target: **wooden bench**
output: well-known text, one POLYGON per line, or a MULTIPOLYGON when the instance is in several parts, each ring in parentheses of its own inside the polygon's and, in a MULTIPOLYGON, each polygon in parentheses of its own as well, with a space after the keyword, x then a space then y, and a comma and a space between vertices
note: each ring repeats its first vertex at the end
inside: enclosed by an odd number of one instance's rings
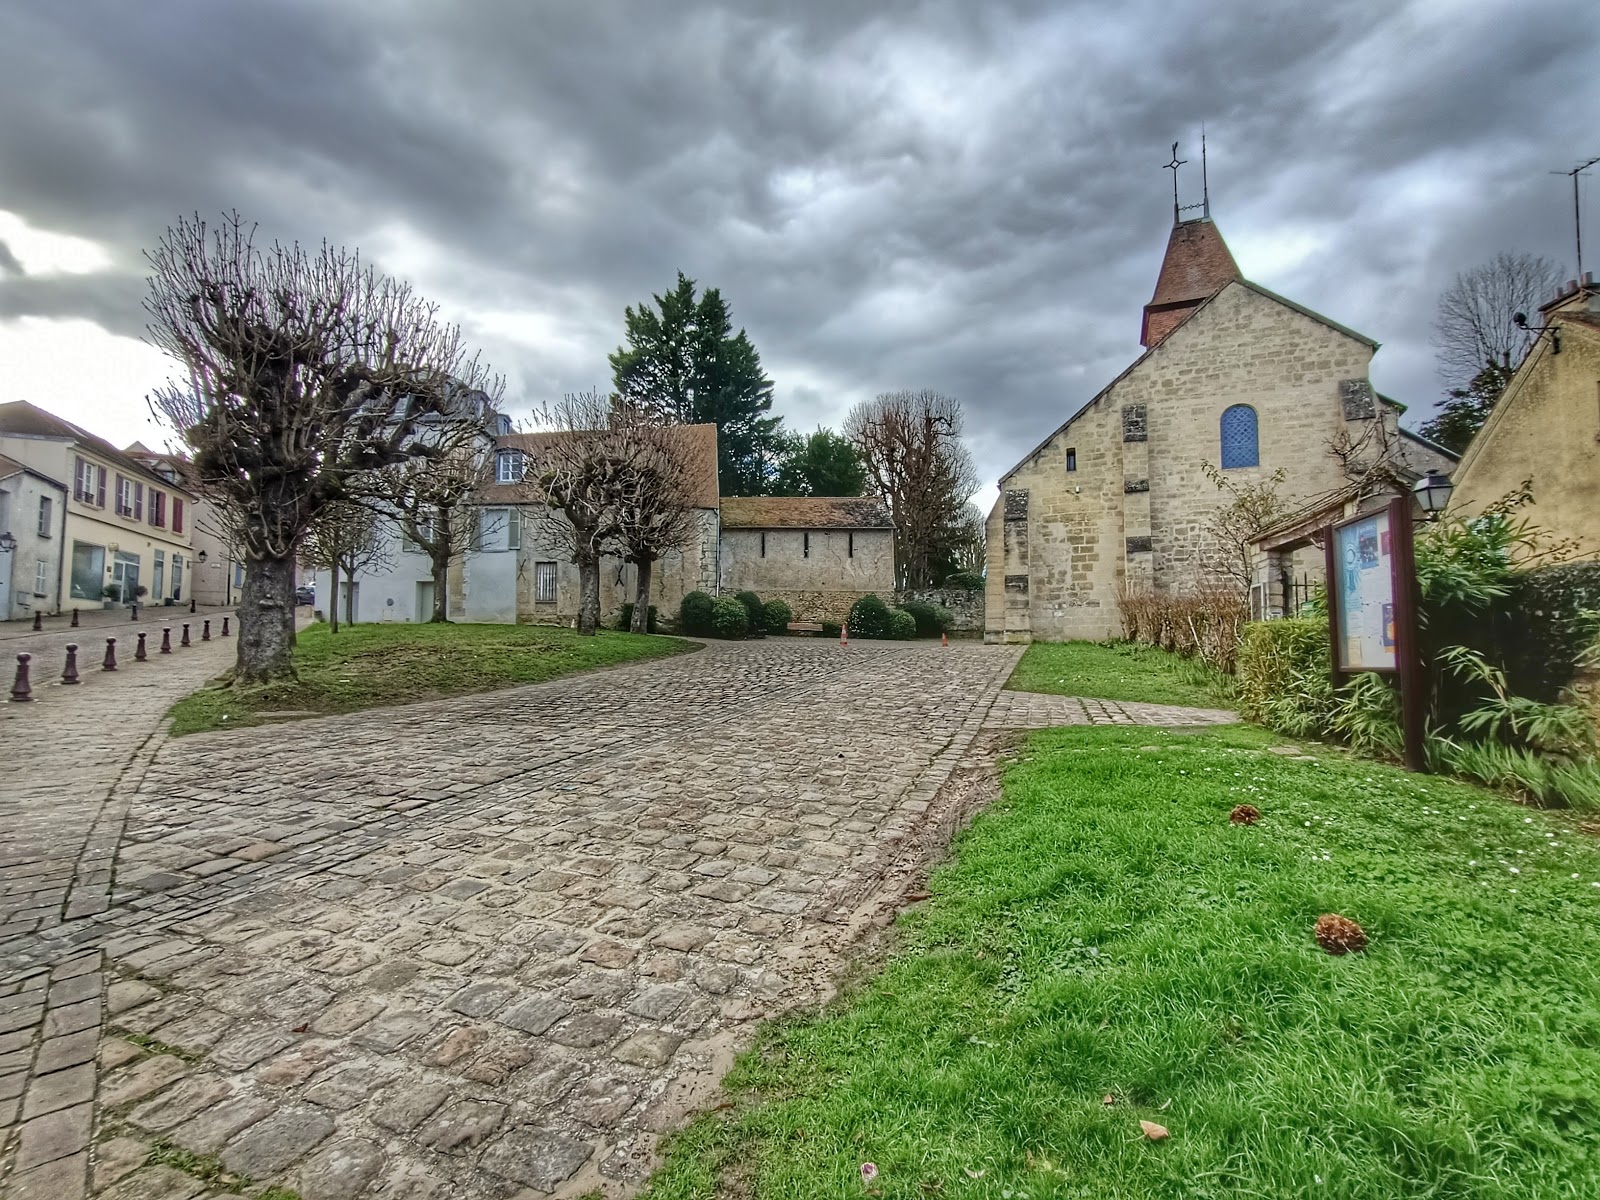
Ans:
POLYGON ((821 623, 803 622, 788 622, 787 631, 792 635, 802 634, 810 636, 822 633, 823 629, 821 623))

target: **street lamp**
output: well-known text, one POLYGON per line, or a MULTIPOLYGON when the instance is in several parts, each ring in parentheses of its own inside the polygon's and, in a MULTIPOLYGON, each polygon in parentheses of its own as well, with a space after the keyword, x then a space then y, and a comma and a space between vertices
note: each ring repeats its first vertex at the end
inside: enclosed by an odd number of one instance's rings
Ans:
POLYGON ((1424 512, 1428 514, 1430 520, 1436 519, 1438 513, 1442 512, 1447 505, 1453 488, 1450 478, 1434 470, 1430 470, 1413 485, 1413 493, 1424 512))
POLYGON ((202 549, 198 553, 196 557, 201 564, 205 563, 207 559, 208 555, 207 551, 202 549))
POLYGON ((0 535, 0 551, 8 554, 12 552, 17 548, 18 542, 14 535, 8 531, 0 535))

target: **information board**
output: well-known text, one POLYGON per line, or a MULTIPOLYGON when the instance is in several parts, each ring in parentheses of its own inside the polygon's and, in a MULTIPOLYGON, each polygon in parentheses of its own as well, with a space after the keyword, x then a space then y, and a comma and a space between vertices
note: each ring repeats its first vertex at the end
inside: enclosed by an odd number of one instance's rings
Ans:
POLYGON ((1390 511, 1377 512, 1334 528, 1333 565, 1341 667, 1349 671, 1397 670, 1397 621, 1395 587, 1395 560, 1390 511))

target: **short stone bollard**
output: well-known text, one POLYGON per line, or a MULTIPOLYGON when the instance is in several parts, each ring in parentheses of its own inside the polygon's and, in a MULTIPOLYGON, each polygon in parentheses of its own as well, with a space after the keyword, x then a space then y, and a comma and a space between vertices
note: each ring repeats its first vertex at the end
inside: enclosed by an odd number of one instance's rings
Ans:
POLYGON ((77 661, 78 644, 70 642, 66 647, 66 660, 61 681, 63 685, 75 685, 80 682, 77 661))
POLYGON ((142 631, 137 634, 137 643, 135 655, 135 661, 147 661, 146 638, 146 633, 142 631))
POLYGON ((188 647, 192 645, 190 633, 190 623, 183 623, 180 641, 180 647, 188 647))
POLYGON ((168 654, 172 653, 170 637, 170 626, 164 626, 162 630, 162 639, 159 651, 162 654, 168 654))
POLYGON ((137 623, 139 618, 138 605, 135 603, 130 606, 131 618, 131 622, 137 623))
POLYGON ((35 609, 32 627, 33 631, 42 631, 42 610, 35 609))
POLYGON ((79 628, 79 611, 75 608, 73 608, 71 614, 70 628, 79 628))
POLYGON ((20 652, 17 656, 17 667, 13 685, 10 693, 12 702, 28 702, 32 701, 29 677, 29 663, 32 655, 20 652))
POLYGON ((196 608, 197 598, 193 597, 192 596, 190 604, 190 611, 192 615, 196 612, 196 608))
POLYGON ((106 638, 106 650, 102 665, 102 671, 113 672, 118 669, 115 652, 117 638, 106 638))
POLYGON ((224 638, 231 636, 229 626, 230 618, 225 615, 222 619, 221 633, 220 636, 224 638))
POLYGON ((211 640, 211 623, 209 619, 204 619, 202 626, 202 632, 201 641, 207 641, 211 640))

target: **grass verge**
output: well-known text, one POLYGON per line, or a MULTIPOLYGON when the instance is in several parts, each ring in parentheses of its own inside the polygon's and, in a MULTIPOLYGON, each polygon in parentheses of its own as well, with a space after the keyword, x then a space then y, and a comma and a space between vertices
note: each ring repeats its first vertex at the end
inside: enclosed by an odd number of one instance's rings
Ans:
POLYGON ((729 1076, 733 1111, 700 1119, 675 1141, 646 1195, 656 1200, 727 1195, 783 1200, 848 1196, 994 1198, 1574 1197, 1600 1194, 1600 907, 1600 849, 1559 815, 1524 810, 1475 788, 1333 755, 1271 753, 1281 738, 1243 726, 1190 734, 1094 727, 1036 734, 1005 772, 1003 800, 976 820, 931 882, 932 901, 901 920, 899 946, 882 972, 820 1016, 777 1024, 729 1076), (1330 958, 1310 938, 1315 918, 1331 910, 1359 920, 1372 938, 1367 953, 1330 958), (1258 826, 1230 826, 1229 808, 1247 800, 1266 814, 1258 826), (1141 1119, 1169 1128, 1167 1140, 1146 1139, 1141 1119))
POLYGON ((1204 707, 1229 703, 1232 680, 1198 662, 1154 647, 1132 642, 1092 642, 1035 643, 1028 647, 1006 686, 1015 690, 1068 695, 1102 699, 1204 707))
POLYGON ((299 680, 241 692, 226 687, 210 686, 179 701, 170 711, 174 736, 222 728, 262 724, 275 711, 320 714, 344 713, 544 681, 558 676, 696 649, 693 643, 672 638, 605 631, 585 638, 570 630, 538 626, 459 624, 382 624, 345 626, 335 636, 320 622, 299 633, 295 653, 299 680))

